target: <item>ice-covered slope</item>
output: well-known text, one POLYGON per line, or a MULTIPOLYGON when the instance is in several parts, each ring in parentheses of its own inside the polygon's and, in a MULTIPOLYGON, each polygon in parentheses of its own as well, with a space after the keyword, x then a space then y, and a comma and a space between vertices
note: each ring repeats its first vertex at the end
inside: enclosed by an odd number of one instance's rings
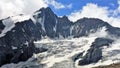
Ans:
MULTIPOLYGON (((45 48, 49 49, 48 50, 48 51, 41 53, 35 55, 37 56, 33 56, 38 59, 34 62, 35 64, 35 62, 41 65, 42 64, 46 65, 42 68, 62 68, 60 67, 67 68, 72 68, 76 67, 77 63, 76 65, 73 59, 74 57, 74 56, 80 53, 86 54, 87 51, 90 47, 92 43, 95 39, 97 37, 88 37, 90 38, 86 37, 81 37, 83 38, 66 39, 56 40, 44 39, 40 41, 35 42, 35 44, 37 48, 42 48, 40 47, 45 48), (60 64, 65 63, 62 65, 60 64), (73 63, 72 64, 72 65, 69 64, 73 63), (73 67, 70 67, 71 66, 73 67)), ((12 68, 17 68, 17 65, 19 67, 18 68, 22 68, 20 67, 19 66, 25 66, 20 64, 20 63, 18 64, 9 64, 15 66, 12 68)), ((3 68, 8 66, 10 65, 6 65, 1 68, 3 68)), ((28 65, 28 67, 30 66, 32 65, 28 65)), ((24 63, 26 63, 25 61, 24 63)))
POLYGON ((104 65, 108 65, 116 62, 120 62, 119 57, 119 53, 120 52, 109 50, 114 48, 115 51, 115 47, 110 47, 114 44, 111 44, 107 49, 107 46, 102 47, 103 52, 102 56, 104 57, 102 59, 95 63, 89 64, 90 65, 85 65, 83 66, 79 65, 79 60, 81 60, 89 51, 87 50, 91 49, 92 44, 95 40, 98 37, 94 37, 90 36, 89 37, 73 38, 66 39, 62 39, 52 40, 48 38, 44 39, 43 39, 40 41, 34 42, 37 48, 42 48, 40 47, 48 49, 47 51, 42 53, 34 54, 32 58, 31 57, 28 61, 24 62, 21 62, 17 64, 8 64, 1 67, 1 68, 5 68, 9 67, 14 68, 20 68, 25 67, 32 68, 36 67, 34 68, 88 68, 104 65), (110 53, 109 55, 111 56, 105 56, 108 55, 109 52, 110 53), (115 55, 110 55, 110 54, 114 54, 115 55), (78 56, 79 54, 79 58, 78 56))

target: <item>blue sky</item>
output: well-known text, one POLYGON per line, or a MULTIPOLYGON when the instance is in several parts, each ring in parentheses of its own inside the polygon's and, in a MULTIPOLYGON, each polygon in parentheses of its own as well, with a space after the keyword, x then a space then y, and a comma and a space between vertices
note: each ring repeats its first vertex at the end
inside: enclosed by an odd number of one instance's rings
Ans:
POLYGON ((110 9, 114 10, 115 9, 119 6, 118 3, 118 1, 116 0, 55 0, 58 2, 64 4, 72 4, 72 7, 70 8, 56 9, 52 6, 50 4, 50 6, 55 13, 60 16, 67 15, 68 15, 74 11, 82 9, 82 7, 86 5, 88 3, 93 3, 99 5, 97 6, 108 7, 110 9))

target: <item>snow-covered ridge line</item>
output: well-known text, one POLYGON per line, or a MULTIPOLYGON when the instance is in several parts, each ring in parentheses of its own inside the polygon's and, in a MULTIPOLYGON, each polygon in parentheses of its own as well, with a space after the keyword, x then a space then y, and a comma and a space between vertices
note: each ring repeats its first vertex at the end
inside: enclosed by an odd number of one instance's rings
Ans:
POLYGON ((33 17, 30 15, 18 14, 19 15, 11 16, 0 20, 2 20, 2 21, 10 19, 12 19, 10 20, 14 22, 12 23, 16 23, 20 22, 31 19, 33 17))
POLYGON ((25 15, 19 14, 21 15, 12 16, 11 19, 14 23, 25 21, 26 20, 28 20, 32 17, 29 15, 25 15))
POLYGON ((6 36, 4 35, 13 28, 14 28, 16 23, 21 23, 19 22, 25 21, 33 18, 31 17, 33 16, 28 15, 24 15, 20 14, 21 15, 12 16, 2 20, 3 24, 5 27, 2 31, 1 35, 0 33, 0 37, 6 36))
POLYGON ((5 26, 5 27, 0 35, 0 37, 2 37, 9 31, 13 28, 15 27, 15 25, 11 19, 9 18, 7 19, 6 19, 2 21, 5 26))

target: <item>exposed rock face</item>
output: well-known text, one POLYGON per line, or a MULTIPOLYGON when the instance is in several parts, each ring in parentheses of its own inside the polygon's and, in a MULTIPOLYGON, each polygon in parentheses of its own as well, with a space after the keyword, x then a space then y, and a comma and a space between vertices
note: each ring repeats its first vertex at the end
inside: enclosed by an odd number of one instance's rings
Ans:
MULTIPOLYGON (((39 10, 34 13, 33 18, 35 20, 30 19, 15 23, 13 22, 15 21, 8 21, 8 23, 14 23, 14 27, 11 28, 11 30, 7 31, 4 36, 1 36, 0 39, 0 66, 4 64, 13 62, 16 63, 20 61, 25 61, 32 56, 33 53, 36 53, 45 51, 48 49, 42 49, 44 48, 38 49, 36 48, 31 40, 34 41, 39 40, 43 37, 46 36, 53 39, 57 37, 58 38, 61 36, 65 38, 70 37, 68 36, 79 37, 86 36, 97 31, 97 29, 101 28, 105 26, 107 29, 106 31, 110 34, 117 36, 120 36, 120 29, 118 28, 113 27, 107 23, 101 20, 93 18, 83 18, 75 22, 71 22, 66 16, 61 17, 57 17, 52 11, 49 7, 47 8, 43 8, 39 10), (27 43, 28 43, 28 45, 24 44, 27 43), (92 30, 94 31, 91 31, 92 30)), ((80 62, 79 64, 83 65, 93 63, 98 61, 102 57, 101 48, 103 46, 109 45, 111 42, 111 40, 107 39, 103 39, 99 38, 101 39, 96 39, 96 40, 92 45, 88 52, 83 58, 80 62)), ((0 20, 0 35, 4 29, 6 27, 3 23, 4 20, 0 20)), ((76 57, 78 58, 74 58, 74 60, 78 59, 79 56, 76 57)), ((8 17, 7 19, 9 19, 8 17)))
POLYGON ((56 27, 56 34, 59 38, 60 35, 64 37, 67 37, 71 35, 72 31, 71 32, 71 27, 73 23, 69 21, 67 17, 65 16, 61 17, 63 18, 58 18, 57 24, 56 27))
POLYGON ((93 33, 97 31, 99 28, 106 27, 107 29, 106 31, 111 34, 113 34, 117 36, 119 36, 120 34, 120 28, 117 28, 113 27, 106 22, 103 21, 99 19, 91 18, 85 18, 79 19, 79 20, 75 22, 71 22, 66 16, 61 17, 57 17, 52 11, 49 7, 47 8, 43 8, 35 12, 35 14, 33 16, 35 19, 37 23, 41 24, 41 26, 43 30, 48 37, 53 38, 61 36, 66 37, 70 36, 77 37, 86 36, 90 34, 88 33, 93 33))
POLYGON ((3 24, 1 19, 0 22, 0 35, 5 26, 3 24))
POLYGON ((52 38, 55 37, 55 30, 53 29, 57 29, 55 27, 57 19, 57 16, 52 12, 50 8, 45 8, 47 9, 43 8, 39 10, 35 13, 37 14, 33 16, 36 20, 36 22, 41 24, 41 26, 44 31, 45 33, 46 31, 46 35, 52 38))
POLYGON ((71 20, 67 20, 69 19, 65 16, 64 16, 61 18, 57 17, 52 11, 49 7, 48 8, 44 9, 46 8, 43 8, 35 12, 35 14, 33 16, 37 22, 38 23, 40 23, 43 30, 48 37, 53 38, 61 36, 60 35, 64 37, 66 37, 70 36, 70 29, 72 24, 73 23, 69 21, 71 20))
POLYGON ((113 41, 113 40, 102 38, 97 38, 92 44, 90 49, 89 49, 87 53, 83 58, 83 59, 79 61, 79 65, 84 65, 92 63, 95 63, 99 61, 102 57, 102 47, 105 46, 109 46, 109 43, 110 45, 113 41))
POLYGON ((43 49, 39 49, 41 50, 36 49, 36 48, 31 40, 40 40, 41 38, 41 30, 39 29, 40 27, 38 29, 37 25, 35 25, 31 19, 23 22, 20 22, 16 23, 14 28, 10 31, 7 32, 6 35, 0 38, 0 50, 1 48, 0 54, 1 52, 0 57, 0 65, 3 65, 4 64, 13 62, 16 63, 20 61, 24 61, 31 57, 33 54, 34 53, 43 52, 41 51, 46 51, 46 48, 45 50, 43 49), (25 43, 28 43, 28 45, 25 45, 25 43))
POLYGON ((72 33, 74 36, 75 37, 87 36, 88 35, 91 33, 92 33, 96 32, 99 28, 106 27, 107 29, 106 30, 109 34, 113 34, 117 36, 119 36, 120 34, 120 28, 117 28, 113 27, 106 22, 103 21, 99 19, 91 18, 84 18, 82 19, 81 19, 74 23, 73 28, 73 32, 72 33))

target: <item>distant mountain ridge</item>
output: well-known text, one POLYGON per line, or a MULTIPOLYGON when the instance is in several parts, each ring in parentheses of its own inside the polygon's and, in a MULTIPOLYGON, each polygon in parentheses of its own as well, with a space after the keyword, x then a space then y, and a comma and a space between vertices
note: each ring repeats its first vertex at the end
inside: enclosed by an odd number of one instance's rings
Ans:
MULTIPOLYGON (((55 14, 54 13, 49 7, 46 8, 42 8, 34 13, 32 17, 27 17, 23 15, 17 16, 19 17, 12 19, 14 18, 10 17, 6 19, 0 20, 0 50, 1 48, 0 55, 0 66, 4 64, 11 63, 17 63, 21 61, 25 61, 31 57, 33 53, 37 53, 46 51, 47 49, 42 48, 38 49, 37 50, 35 46, 34 48, 33 40, 34 41, 40 40, 43 39, 41 38, 46 36, 52 39, 59 38, 62 36, 63 38, 67 38, 70 36, 72 36, 74 38, 78 38, 83 36, 87 36, 91 33, 95 33, 99 28, 106 27, 106 32, 110 33, 109 34, 109 35, 113 35, 117 37, 119 37, 120 35, 120 28, 113 27, 109 24, 108 23, 103 21, 99 19, 91 18, 85 18, 79 19, 79 20, 75 22, 71 22, 67 17, 68 16, 59 17, 55 14), (27 49, 28 51, 27 53, 24 49, 27 49), (32 49, 31 47, 32 44, 32 49), (94 31, 91 31, 92 30, 94 31), (26 44, 27 43, 29 44, 26 44)), ((91 48, 88 52, 88 54, 87 54, 83 57, 84 59, 80 61, 80 65, 91 64, 89 63, 94 63, 101 59, 102 55, 100 47, 105 46, 106 43, 108 46, 113 42, 113 40, 104 38, 99 38, 97 39, 96 39, 91 48), (91 58, 96 58, 93 60, 91 60, 91 58), (102 44, 98 45, 99 43, 100 41, 101 43, 102 44), (99 40, 99 42, 97 41, 99 40)))

